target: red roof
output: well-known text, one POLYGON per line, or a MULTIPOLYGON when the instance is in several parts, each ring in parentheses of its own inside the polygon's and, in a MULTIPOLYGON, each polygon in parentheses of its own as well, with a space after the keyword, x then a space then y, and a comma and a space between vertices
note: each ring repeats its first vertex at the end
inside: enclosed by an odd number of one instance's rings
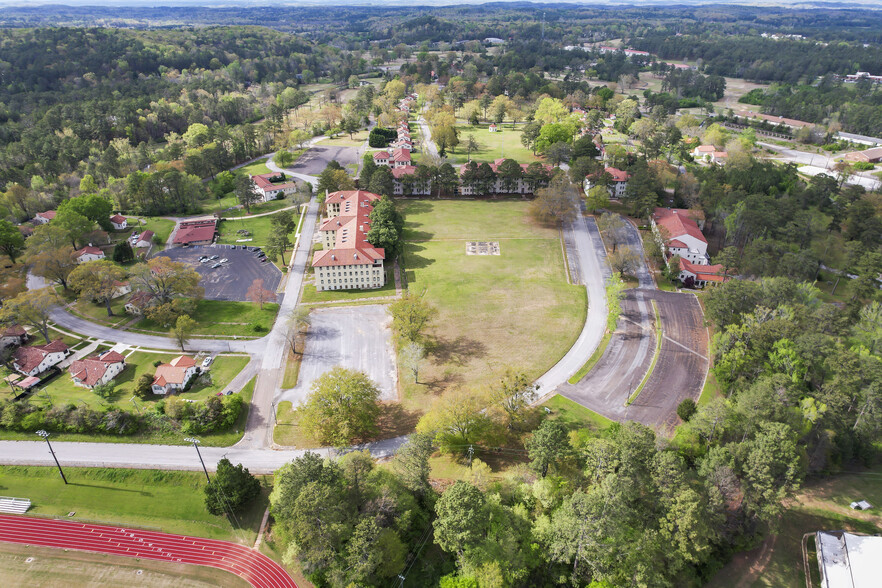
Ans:
POLYGON ((171 366, 177 367, 181 367, 185 368, 192 367, 196 366, 196 362, 194 358, 185 355, 181 355, 176 357, 169 362, 171 366))
POLYGON ((72 362, 69 368, 69 372, 71 376, 87 386, 93 386, 100 382, 109 367, 114 364, 119 363, 125 363, 125 358, 117 352, 111 350, 99 355, 77 360, 72 362))
POLYGON ((152 293, 145 291, 135 291, 131 296, 127 304, 131 304, 136 307, 142 309, 148 305, 155 297, 152 293))
POLYGON ((49 210, 37 214, 36 216, 50 220, 50 221, 54 219, 57 213, 55 210, 49 210))
POLYGON ((26 335, 26 330, 20 325, 11 325, 4 330, 1 337, 20 337, 26 335))
POLYGON ((38 367, 48 354, 59 352, 66 352, 69 348, 60 338, 45 345, 35 345, 24 347, 17 349, 13 356, 14 363, 18 366, 19 371, 27 373, 38 367))
POLYGON ((707 242, 693 217, 693 212, 687 209, 674 209, 657 207, 652 215, 657 225, 666 228, 668 239, 675 239, 683 235, 689 235, 703 243, 707 242))
POLYGON ((180 244, 213 240, 216 229, 216 219, 205 219, 203 220, 185 221, 180 223, 174 237, 173 243, 180 244))
POLYGON ((386 159, 387 161, 389 158, 389 153, 385 151, 379 151, 375 153, 374 152, 373 158, 376 160, 386 159))
POLYGON ((264 174, 254 175, 250 176, 252 180, 259 189, 264 190, 271 190, 284 189, 296 187, 296 182, 271 182, 269 179, 279 177, 280 173, 268 173, 264 174))
POLYGON ((680 248, 687 248, 687 245, 681 241, 677 239, 673 239, 668 242, 669 247, 680 248))
POLYGON ((120 224, 125 223, 127 219, 123 216, 118 214, 117 215, 111 216, 110 219, 111 222, 116 224, 120 224))
POLYGON ((610 174, 615 182, 627 182, 630 177, 627 171, 623 171, 613 167, 606 167, 605 170, 606 173, 610 174))
POLYGON ((350 265, 373 265, 376 260, 383 260, 385 256, 384 249, 374 247, 367 241, 366 236, 371 227, 370 214, 373 209, 373 203, 381 199, 379 195, 365 191, 341 191, 328 195, 327 203, 340 203, 339 216, 324 219, 318 230, 334 232, 335 243, 333 248, 317 252, 313 260, 313 267, 322 267, 350 265))
POLYGON ((405 161, 410 162, 411 160, 411 152, 405 149, 399 148, 394 150, 391 156, 391 160, 397 162, 401 162, 405 161))
POLYGON ((406 165, 408 166, 396 167, 391 169, 392 174, 395 179, 400 179, 400 177, 407 175, 411 175, 415 173, 418 167, 410 165, 406 165))
POLYGON ((87 246, 75 252, 75 257, 79 258, 80 257, 87 254, 104 256, 103 251, 99 248, 92 246, 87 246))
POLYGON ((718 150, 716 148, 714 145, 701 145, 696 148, 697 152, 704 153, 712 153, 718 150))
POLYGON ((680 267, 681 271, 686 271, 696 276, 696 279, 704 281, 721 282, 727 281, 729 277, 724 275, 722 264, 706 265, 694 264, 680 257, 680 267))
POLYGON ((153 231, 148 230, 146 231, 145 231, 138 237, 137 242, 146 242, 150 243, 151 242, 154 235, 153 231))

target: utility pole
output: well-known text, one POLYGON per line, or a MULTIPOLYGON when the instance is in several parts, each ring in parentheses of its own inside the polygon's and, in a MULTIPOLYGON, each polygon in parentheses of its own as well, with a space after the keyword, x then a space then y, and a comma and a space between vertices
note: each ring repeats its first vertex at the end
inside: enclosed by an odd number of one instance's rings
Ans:
POLYGON ((210 478, 200 452, 198 446, 200 442, 198 439, 188 437, 183 440, 192 443, 197 452, 199 458, 205 474, 208 482, 210 483, 210 478))
POLYGON ((39 430, 35 433, 39 436, 45 439, 49 448, 53 458, 58 468, 60 474, 66 486, 68 483, 61 467, 59 463, 49 440, 50 433, 44 430, 39 430))
POLYGON ((474 449, 473 445, 470 445, 468 450, 469 466, 471 469, 473 455, 474 453, 474 449))

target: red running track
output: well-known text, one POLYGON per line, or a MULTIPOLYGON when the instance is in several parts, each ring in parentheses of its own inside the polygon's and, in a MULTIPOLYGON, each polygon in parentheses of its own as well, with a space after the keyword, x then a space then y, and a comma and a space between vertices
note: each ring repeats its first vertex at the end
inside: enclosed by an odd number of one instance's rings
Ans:
POLYGON ((95 552, 113 555, 213 567, 225 570, 243 578, 256 588, 297 588, 296 584, 283 568, 266 556, 247 547, 224 541, 108 526, 85 524, 73 521, 35 518, 22 516, 0 515, 0 541, 15 543, 95 552))

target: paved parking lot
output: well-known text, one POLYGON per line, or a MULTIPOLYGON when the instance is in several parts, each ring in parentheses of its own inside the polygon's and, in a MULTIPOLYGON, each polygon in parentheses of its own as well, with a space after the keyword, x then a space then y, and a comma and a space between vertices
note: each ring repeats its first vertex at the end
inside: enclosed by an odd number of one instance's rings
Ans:
POLYGON ((301 364, 297 387, 281 391, 277 396, 277 400, 289 400, 297 407, 307 396, 312 382, 326 372, 337 366, 364 372, 379 387, 383 401, 397 400, 397 372, 391 336, 391 318, 382 304, 345 307, 335 307, 313 310, 311 314, 311 323, 301 364))
POLYGON ((340 165, 345 167, 348 164, 353 164, 358 162, 358 147, 326 146, 319 144, 308 149, 289 169, 298 173, 312 175, 317 175, 321 173, 332 160, 336 160, 340 165))
POLYGON ((255 279, 264 279, 264 288, 276 291, 282 278, 281 271, 270 262, 260 263, 253 252, 239 248, 233 250, 230 245, 212 245, 210 246, 178 247, 159 252, 152 257, 163 256, 192 265, 202 277, 199 284, 205 288, 205 299, 212 300, 246 301, 246 292, 255 279), (229 259, 222 267, 211 269, 212 263, 199 263, 198 257, 202 255, 218 255, 219 259, 229 259))

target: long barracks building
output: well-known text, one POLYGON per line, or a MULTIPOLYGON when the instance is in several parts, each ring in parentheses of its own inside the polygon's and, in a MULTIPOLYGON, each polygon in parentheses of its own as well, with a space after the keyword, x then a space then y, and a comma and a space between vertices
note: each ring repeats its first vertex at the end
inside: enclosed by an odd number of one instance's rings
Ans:
POLYGON ((322 222, 319 228, 323 250, 316 252, 312 264, 315 271, 315 286, 318 291, 381 288, 385 283, 384 261, 385 253, 383 248, 375 248, 365 239, 370 227, 370 213, 373 209, 374 203, 380 200, 380 195, 359 190, 334 192, 326 198, 327 217, 322 222))

